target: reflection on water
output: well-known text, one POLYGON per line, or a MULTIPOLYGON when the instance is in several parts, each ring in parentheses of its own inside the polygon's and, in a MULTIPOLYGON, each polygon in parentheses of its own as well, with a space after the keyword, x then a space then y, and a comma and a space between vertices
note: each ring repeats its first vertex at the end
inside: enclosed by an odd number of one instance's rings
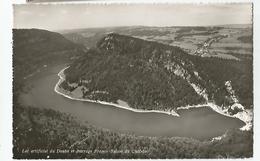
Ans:
POLYGON ((102 104, 74 101, 69 99, 55 93, 54 87, 58 80, 57 73, 63 68, 59 66, 54 68, 49 69, 34 77, 29 81, 32 87, 28 93, 21 94, 20 98, 21 104, 44 108, 49 108, 63 112, 69 113, 76 117, 83 122, 87 122, 97 126, 122 132, 133 133, 137 135, 154 136, 175 136, 192 137, 198 139, 209 139, 223 134, 226 130, 234 128, 240 128, 245 124, 238 119, 224 116, 206 107, 186 110, 179 110, 180 117, 177 117, 165 114, 157 113, 137 113, 130 111, 107 105, 100 105, 102 104))

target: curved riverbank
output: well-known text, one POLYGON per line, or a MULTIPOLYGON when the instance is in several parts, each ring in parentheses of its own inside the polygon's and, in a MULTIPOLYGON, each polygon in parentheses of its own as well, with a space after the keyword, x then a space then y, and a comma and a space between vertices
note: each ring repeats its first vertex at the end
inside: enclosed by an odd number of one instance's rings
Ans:
MULTIPOLYGON (((50 68, 43 73, 41 73, 32 78, 29 82, 32 86, 27 93, 22 93, 19 97, 19 102, 25 106, 30 106, 38 108, 52 109, 60 112, 69 114, 77 119, 80 123, 94 126, 105 129, 108 129, 115 132, 131 134, 138 136, 165 137, 184 137, 197 139, 202 141, 206 140, 208 141, 217 136, 220 136, 227 131, 225 130, 238 129, 245 125, 241 120, 224 116, 207 107, 188 109, 190 110, 181 110, 177 111, 174 109, 181 117, 176 117, 171 115, 159 112, 135 112, 114 106, 101 104, 96 102, 80 101, 69 99, 57 93, 54 89, 60 78, 56 75, 66 66, 62 65, 56 67, 50 68)), ((82 98, 80 94, 74 91, 68 93, 77 98, 82 98)), ((122 106, 130 107, 129 106, 118 103, 122 106)), ((62 92, 66 95, 65 91, 59 91, 62 92)), ((65 70, 63 74, 67 74, 65 70)))
POLYGON ((150 113, 152 112, 157 113, 161 113, 170 115, 174 116, 179 117, 179 114, 174 111, 175 110, 168 111, 150 110, 146 110, 136 109, 128 107, 122 106, 118 104, 102 101, 96 100, 98 101, 88 99, 78 98, 73 97, 70 93, 63 89, 58 86, 61 84, 64 80, 65 82, 65 77, 63 72, 68 68, 69 68, 69 66, 61 70, 58 74, 59 78, 60 78, 58 82, 55 86, 55 89, 54 87, 55 92, 65 97, 73 100, 82 101, 90 102, 94 103, 98 103, 100 104, 113 106, 124 109, 129 110, 133 112, 144 113, 150 113))
MULTIPOLYGON (((167 111, 153 110, 144 110, 136 109, 119 105, 120 104, 111 103, 103 101, 98 101, 87 99, 80 98, 76 98, 67 91, 59 87, 60 84, 64 81, 65 81, 65 77, 64 72, 69 66, 63 69, 58 73, 59 79, 54 89, 56 93, 72 100, 82 101, 96 103, 113 106, 119 108, 132 111, 132 112, 143 113, 161 113, 179 117, 179 115, 176 111, 172 110, 167 111)), ((245 124, 244 126, 239 129, 242 130, 250 130, 252 127, 252 117, 253 115, 252 110, 245 110, 234 115, 230 115, 227 111, 228 110, 223 110, 222 108, 213 103, 210 102, 205 104, 194 105, 182 107, 177 107, 177 112, 178 110, 194 108, 209 107, 216 112, 222 115, 233 118, 236 118, 244 122, 245 124)))

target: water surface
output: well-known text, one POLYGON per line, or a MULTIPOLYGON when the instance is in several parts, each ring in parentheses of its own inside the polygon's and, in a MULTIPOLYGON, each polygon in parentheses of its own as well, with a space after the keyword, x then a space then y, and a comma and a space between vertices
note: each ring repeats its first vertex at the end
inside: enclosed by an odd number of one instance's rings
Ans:
POLYGON ((197 139, 210 139, 214 137, 219 136, 226 132, 226 130, 242 127, 244 124, 241 120, 224 116, 207 107, 197 108, 186 110, 178 110, 180 117, 178 117, 160 113, 138 113, 108 105, 102 105, 97 103, 93 103, 71 100, 60 95, 54 91, 54 87, 59 78, 57 74, 65 65, 47 68, 47 69, 29 79, 27 83, 31 87, 29 92, 21 94, 19 99, 22 104, 33 106, 40 108, 48 108, 71 114, 79 119, 80 121, 87 122, 95 126, 125 133, 131 133, 144 136, 165 136, 169 137, 173 136, 186 137, 191 137, 197 139))

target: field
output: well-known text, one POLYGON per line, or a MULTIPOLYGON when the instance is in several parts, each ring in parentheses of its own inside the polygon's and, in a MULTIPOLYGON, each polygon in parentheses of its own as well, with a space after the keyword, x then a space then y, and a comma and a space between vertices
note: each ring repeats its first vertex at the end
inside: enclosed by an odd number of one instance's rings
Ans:
POLYGON ((65 37, 77 43, 80 43, 84 45, 89 48, 94 47, 97 41, 108 33, 111 32, 115 32, 121 34, 127 35, 151 41, 155 41, 169 45, 174 46, 180 47, 188 53, 193 54, 197 52, 203 45, 211 39, 218 37, 222 37, 207 46, 207 52, 202 54, 205 57, 218 57, 226 59, 234 59, 238 60, 242 57, 251 59, 252 57, 253 46, 252 37, 252 25, 225 25, 223 26, 195 27, 184 27, 180 26, 172 27, 146 27, 142 26, 126 27, 104 28, 97 28, 72 30, 60 31, 65 37))

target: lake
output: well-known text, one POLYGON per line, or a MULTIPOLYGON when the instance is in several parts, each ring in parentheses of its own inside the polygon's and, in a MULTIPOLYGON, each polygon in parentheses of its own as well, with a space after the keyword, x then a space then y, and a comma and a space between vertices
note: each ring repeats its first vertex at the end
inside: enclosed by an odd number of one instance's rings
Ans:
POLYGON ((192 109, 178 110, 180 117, 159 113, 138 113, 108 105, 102 105, 97 103, 93 103, 71 100, 60 95, 54 91, 54 85, 58 82, 59 78, 57 74, 65 65, 60 65, 55 67, 48 67, 43 71, 28 79, 26 84, 31 87, 28 92, 20 95, 19 100, 23 105, 30 106, 34 106, 40 108, 50 108, 62 112, 71 114, 84 123, 88 123, 98 127, 112 130, 124 133, 129 133, 144 136, 162 136, 171 137, 175 136, 182 137, 189 137, 202 140, 207 140, 220 135, 224 134, 228 129, 239 128, 245 125, 242 121, 236 118, 231 118, 220 114, 207 107, 195 108, 192 109))

